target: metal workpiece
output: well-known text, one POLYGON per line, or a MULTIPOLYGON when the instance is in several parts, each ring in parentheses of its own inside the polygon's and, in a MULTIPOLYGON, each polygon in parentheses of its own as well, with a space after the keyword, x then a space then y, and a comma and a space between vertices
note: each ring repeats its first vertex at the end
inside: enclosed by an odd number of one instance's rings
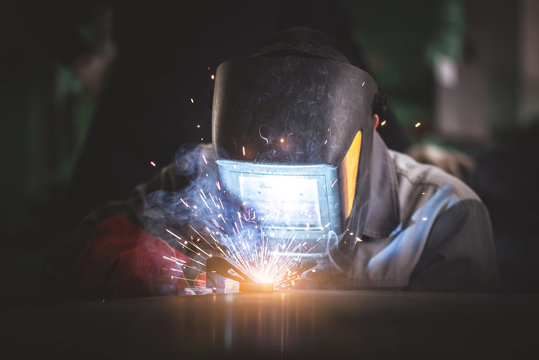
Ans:
POLYGON ((240 292, 249 293, 262 293, 273 292, 274 290, 274 284, 272 283, 263 283, 247 282, 243 282, 239 284, 239 290, 240 292))
POLYGON ((449 359, 466 358, 489 359, 537 358, 539 354, 536 326, 539 321, 539 295, 424 293, 377 291, 287 291, 289 292, 220 294, 113 300, 67 304, 54 306, 32 306, 2 309, 2 349, 7 354, 16 354, 18 358, 41 357, 134 359, 138 358, 249 359, 336 359, 346 358, 363 359, 449 359))
POLYGON ((257 283, 247 275, 245 273, 240 267, 231 260, 220 256, 214 256, 208 258, 206 261, 206 288, 212 289, 214 293, 243 292, 274 292, 274 283, 257 283))
POLYGON ((220 256, 214 256, 208 258, 206 261, 206 288, 212 289, 214 293, 245 292, 271 292, 274 290, 273 283, 257 283, 247 275, 245 273, 240 267, 231 260, 220 256))

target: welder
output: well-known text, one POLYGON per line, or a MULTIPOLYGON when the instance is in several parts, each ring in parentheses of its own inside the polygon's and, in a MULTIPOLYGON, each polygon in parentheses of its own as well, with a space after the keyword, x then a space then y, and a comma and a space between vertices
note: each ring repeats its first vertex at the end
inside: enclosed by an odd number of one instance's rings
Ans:
MULTIPOLYGON (((307 266, 300 282, 306 287, 331 288, 337 287, 424 290, 487 290, 495 288, 497 281, 496 261, 490 221, 486 208, 474 192, 456 178, 433 166, 420 164, 404 154, 389 150, 375 130, 383 117, 386 99, 371 76, 358 67, 353 55, 335 39, 313 29, 295 28, 274 35, 246 56, 222 63, 216 72, 212 111, 213 146, 204 145, 164 169, 151 182, 139 186, 127 202, 108 206, 88 216, 69 242, 72 247, 52 253, 65 260, 47 262, 45 287, 55 292, 61 284, 67 284, 69 296, 81 297, 134 296, 174 293, 187 286, 184 275, 175 277, 162 263, 165 258, 187 264, 192 258, 166 236, 179 232, 185 240, 187 223, 192 226, 192 209, 178 193, 198 198, 196 182, 207 181, 213 163, 219 184, 239 208, 252 208, 263 215, 258 224, 272 242, 292 235, 310 250, 298 255, 307 266), (181 210, 180 200, 189 210, 181 210)), ((238 209, 232 207, 224 217, 236 215, 238 209)))
POLYGON ((290 224, 282 221, 283 216, 292 220, 295 236, 320 244, 320 235, 324 238, 325 245, 314 249, 322 253, 317 265, 303 276, 318 286, 337 286, 437 290, 475 290, 495 287, 497 276, 495 254, 489 217, 485 207, 474 192, 457 179, 432 166, 420 164, 403 154, 389 150, 375 130, 383 114, 386 98, 379 91, 373 78, 355 65, 354 57, 336 40, 311 29, 297 28, 275 35, 257 48, 249 57, 225 62, 218 70, 214 93, 213 122, 214 139, 222 181, 235 195, 269 213, 264 225, 276 233, 289 231, 290 224), (265 204, 284 192, 288 200, 280 203, 280 212, 273 219, 265 204), (307 210, 300 212, 291 203, 308 204, 307 210))

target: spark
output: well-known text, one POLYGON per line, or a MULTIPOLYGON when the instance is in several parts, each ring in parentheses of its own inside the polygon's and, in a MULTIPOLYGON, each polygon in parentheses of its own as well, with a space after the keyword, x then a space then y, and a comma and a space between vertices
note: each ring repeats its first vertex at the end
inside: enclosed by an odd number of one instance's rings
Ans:
POLYGON ((210 207, 206 201, 205 196, 204 198, 203 194, 199 194, 199 195, 207 209, 211 212, 209 213, 213 213, 212 209, 210 207))
POLYGON ((178 263, 180 265, 185 265, 185 261, 184 260, 173 257, 163 256, 164 259, 174 262, 178 263))
POLYGON ((413 126, 416 128, 420 127, 422 125, 420 124, 422 123, 418 122, 413 126))
POLYGON ((240 212, 237 212, 238 217, 241 227, 243 228, 242 216, 240 212))
POLYGON ((199 123, 198 125, 197 123, 196 128, 200 128, 201 127, 199 123))
POLYGON ((207 160, 204 154, 203 153, 202 157, 206 165, 208 164, 207 160))
POLYGON ((380 126, 384 126, 388 123, 386 122, 388 121, 384 120, 380 123, 380 126))
MULTIPOLYGON (((183 205, 191 210, 194 217, 209 218, 204 227, 197 228, 194 224, 188 224, 187 234, 177 234, 166 227, 165 231, 175 238, 183 253, 189 260, 178 259, 170 256, 162 258, 170 263, 170 270, 177 274, 175 278, 187 280, 196 286, 203 286, 193 280, 184 277, 183 270, 187 268, 195 270, 200 273, 205 272, 205 260, 211 256, 218 255, 231 259, 251 278, 258 283, 273 283, 276 290, 291 288, 295 286, 301 275, 297 270, 299 265, 299 257, 293 254, 307 254, 316 250, 320 243, 319 241, 308 242, 297 238, 293 230, 287 239, 277 239, 267 236, 263 227, 258 227, 258 221, 255 210, 245 205, 240 211, 236 210, 234 218, 224 217, 228 212, 219 194, 224 193, 220 183, 215 181, 216 189, 198 188, 198 198, 204 206, 190 205, 185 199, 179 198, 183 205)), ((203 156, 204 164, 208 164, 208 160, 203 156)), ((330 222, 325 227, 330 227, 330 222)))
POLYGON ((363 81, 361 86, 364 87, 365 85, 365 81, 363 81))
POLYGON ((190 98, 190 101, 193 105, 194 103, 194 99, 192 98, 190 98))
POLYGON ((156 163, 154 161, 150 161, 150 164, 154 167, 156 167, 156 163))
POLYGON ((221 229, 223 229, 218 223, 216 219, 214 217, 212 220, 215 225, 221 229))
POLYGON ((211 80, 214 80, 215 79, 215 75, 213 74, 210 76, 211 80))
MULTIPOLYGON (((191 243, 186 240, 184 240, 182 244, 182 247, 186 248, 191 251, 194 252, 193 249, 188 246, 191 243)), ((165 256, 162 258, 168 259, 178 265, 178 262, 180 262, 180 259, 169 257, 165 257, 165 256)), ((180 237, 168 229, 166 229, 167 232, 175 237, 180 240, 182 240, 181 237, 180 237)), ((191 262, 192 261, 201 265, 205 265, 203 263, 195 259, 191 258, 191 262)))
POLYGON ((182 240, 182 238, 174 233, 175 232, 170 231, 169 229, 165 229, 167 232, 175 237, 179 240, 182 240))
POLYGON ((280 140, 280 143, 284 143, 285 139, 284 141, 284 138, 280 138, 279 142, 280 140))
POLYGON ((242 146, 242 151, 244 157, 246 154, 245 150, 245 146, 242 146))
POLYGON ((210 198, 212 201, 215 207, 215 208, 220 209, 220 206, 216 203, 214 198, 210 192, 209 194, 210 198))
POLYGON ((331 186, 332 189, 337 182, 339 180, 336 178, 333 182, 331 186))
POLYGON ((192 282, 196 280, 197 279, 191 279, 183 277, 171 276, 171 279, 178 279, 192 282))

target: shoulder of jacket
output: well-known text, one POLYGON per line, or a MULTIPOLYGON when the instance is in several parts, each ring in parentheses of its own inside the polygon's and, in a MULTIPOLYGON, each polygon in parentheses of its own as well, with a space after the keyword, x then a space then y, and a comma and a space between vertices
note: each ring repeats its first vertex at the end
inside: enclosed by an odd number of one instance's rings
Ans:
POLYGON ((476 200, 481 201, 477 194, 467 185, 459 179, 449 174, 437 167, 432 165, 424 164, 418 162, 406 154, 392 150, 388 150, 390 158, 394 164, 397 175, 399 188, 408 187, 411 192, 410 186, 417 190, 426 189, 437 190, 444 186, 450 186, 452 191, 459 200, 476 200))

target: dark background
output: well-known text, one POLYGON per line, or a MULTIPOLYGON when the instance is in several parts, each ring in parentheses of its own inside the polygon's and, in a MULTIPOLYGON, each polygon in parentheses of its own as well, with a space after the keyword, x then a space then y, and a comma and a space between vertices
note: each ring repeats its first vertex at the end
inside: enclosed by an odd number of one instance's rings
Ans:
POLYGON ((50 242, 95 206, 107 200, 124 199, 136 184, 147 180, 171 160, 183 144, 211 141, 209 105, 213 74, 218 63, 245 53, 269 34, 294 26, 310 26, 327 32, 353 45, 365 68, 371 72, 389 96, 392 115, 382 132, 386 133, 390 147, 404 152, 413 144, 433 143, 465 153, 476 161, 476 168, 464 178, 484 200, 491 214, 504 292, 537 292, 539 288, 539 266, 535 255, 539 249, 534 224, 539 221, 538 190, 539 48, 539 8, 532 0, 503 0, 259 1, 161 1, 138 5, 112 1, 26 1, 5 0, 0 3, 0 81, 1 159, 0 266, 2 297, 22 301, 35 298, 41 265, 50 242), (99 72, 99 65, 108 70, 99 72))

